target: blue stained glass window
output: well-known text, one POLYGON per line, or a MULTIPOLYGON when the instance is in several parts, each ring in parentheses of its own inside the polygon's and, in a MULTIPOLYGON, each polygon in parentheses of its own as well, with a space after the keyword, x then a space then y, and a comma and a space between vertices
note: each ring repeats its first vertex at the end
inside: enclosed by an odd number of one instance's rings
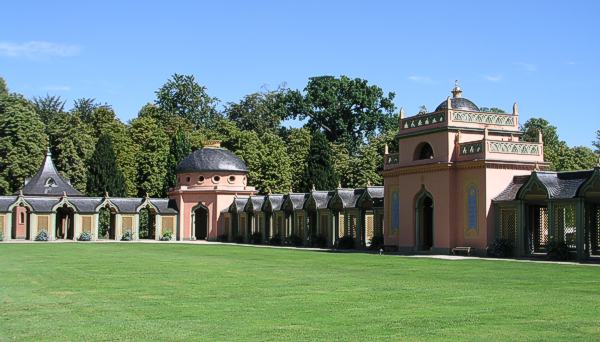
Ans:
POLYGON ((398 192, 392 192, 391 201, 391 229, 394 230, 399 230, 399 201, 398 192))
POLYGON ((467 228, 470 230, 477 230, 477 191, 474 185, 468 188, 467 199, 467 222, 468 220, 467 228))

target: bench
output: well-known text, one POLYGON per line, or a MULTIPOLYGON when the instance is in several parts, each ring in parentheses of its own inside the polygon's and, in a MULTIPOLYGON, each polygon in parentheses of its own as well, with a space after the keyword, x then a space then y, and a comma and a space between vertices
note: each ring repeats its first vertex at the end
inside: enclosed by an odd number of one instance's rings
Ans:
POLYGON ((470 256, 473 249, 472 247, 456 247, 452 249, 452 253, 453 255, 457 255, 457 253, 464 253, 468 256, 470 256))

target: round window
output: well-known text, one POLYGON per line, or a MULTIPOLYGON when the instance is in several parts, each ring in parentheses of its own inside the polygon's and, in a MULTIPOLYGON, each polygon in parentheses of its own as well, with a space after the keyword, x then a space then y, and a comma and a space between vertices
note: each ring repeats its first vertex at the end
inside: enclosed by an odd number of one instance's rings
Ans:
POLYGON ((189 183, 191 179, 188 175, 188 177, 186 177, 186 182, 189 183))
POLYGON ((231 177, 230 175, 228 179, 229 183, 234 183, 236 178, 234 178, 236 177, 232 175, 231 177))
POLYGON ((205 179, 204 176, 199 176, 198 179, 199 184, 200 183, 204 182, 205 179))
POLYGON ((213 182, 216 183, 218 183, 220 180, 220 176, 214 176, 213 178, 213 182))

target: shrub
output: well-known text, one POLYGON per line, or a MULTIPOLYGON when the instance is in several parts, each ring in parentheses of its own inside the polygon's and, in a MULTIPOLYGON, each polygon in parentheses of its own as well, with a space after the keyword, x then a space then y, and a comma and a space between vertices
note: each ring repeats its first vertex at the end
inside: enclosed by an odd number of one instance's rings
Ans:
POLYGON ((496 239, 488 248, 488 255, 492 257, 500 258, 504 258, 512 256, 512 252, 513 248, 511 241, 504 239, 496 239))
POLYGON ((338 248, 343 249, 354 249, 355 247, 355 241, 354 237, 347 235, 344 236, 338 239, 338 248))
POLYGON ((241 235, 236 235, 234 238, 234 242, 237 243, 244 243, 244 237, 241 235))
POLYGON ((129 230, 128 230, 122 235, 121 240, 122 241, 131 241, 133 239, 132 232, 129 230))
POLYGON ((276 235, 275 235, 269 239, 269 244, 272 245, 281 245, 282 243, 282 239, 280 235, 278 234, 276 235))
POLYGON ((384 237, 381 235, 376 235, 372 237, 371 242, 369 248, 372 249, 379 249, 384 246, 384 237))
POLYGON ((250 243, 255 244, 261 244, 262 242, 262 234, 259 232, 255 232, 251 234, 249 239, 250 243))
POLYGON ((35 238, 35 241, 48 241, 48 235, 46 230, 41 230, 37 235, 35 238))
POLYGON ((160 238, 160 241, 169 241, 171 240, 173 235, 171 231, 165 231, 160 238))
POLYGON ((556 239, 551 238, 546 246, 547 253, 547 257, 549 260, 562 261, 569 259, 569 250, 568 246, 564 241, 556 239))
POLYGON ((78 241, 91 241, 92 237, 92 235, 90 233, 86 232, 82 232, 78 238, 78 241))
POLYGON ((283 244, 289 246, 299 247, 302 246, 303 242, 303 240, 300 236, 293 234, 292 234, 284 240, 283 244))
POLYGON ((228 242, 228 235, 226 234, 222 234, 217 236, 217 241, 220 242, 228 242))
POLYGON ((321 248, 325 248, 327 245, 327 240, 325 236, 321 235, 315 235, 311 237, 311 246, 314 247, 321 248))

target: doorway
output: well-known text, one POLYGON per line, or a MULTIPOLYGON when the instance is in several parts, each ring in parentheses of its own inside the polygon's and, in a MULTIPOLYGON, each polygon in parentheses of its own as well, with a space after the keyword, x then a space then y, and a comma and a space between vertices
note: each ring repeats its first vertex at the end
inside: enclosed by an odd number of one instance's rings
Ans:
POLYGON ((194 210, 194 236, 196 240, 206 240, 208 232, 208 209, 201 205, 194 210))
POLYGON ((56 209, 56 220, 55 235, 56 239, 63 239, 74 240, 74 209, 66 205, 65 205, 56 209))
POLYGON ((433 199, 429 193, 424 193, 417 201, 416 211, 417 223, 416 239, 417 241, 417 250, 422 251, 430 251, 433 246, 434 226, 434 210, 433 212, 434 204, 433 199))

